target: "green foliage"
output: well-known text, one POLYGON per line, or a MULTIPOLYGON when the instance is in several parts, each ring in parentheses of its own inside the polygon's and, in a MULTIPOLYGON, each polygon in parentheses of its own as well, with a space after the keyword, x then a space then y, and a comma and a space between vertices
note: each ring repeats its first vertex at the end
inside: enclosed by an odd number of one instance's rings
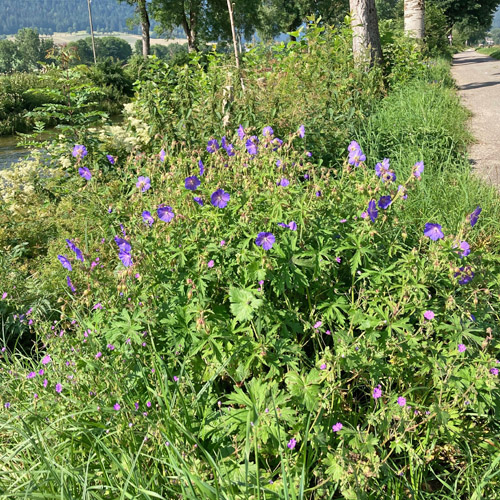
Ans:
POLYGON ((500 59, 500 49, 497 45, 496 47, 484 47, 476 49, 479 52, 483 54, 487 55, 496 59, 500 59))
POLYGON ((366 115, 382 92, 382 74, 376 70, 366 73, 354 67, 350 45, 351 41, 348 29, 327 29, 311 23, 300 42, 283 43, 267 47, 258 46, 248 51, 243 57, 245 89, 241 88, 241 81, 232 63, 216 52, 193 56, 189 65, 173 68, 155 59, 141 74, 141 79, 136 85, 137 97, 134 105, 136 117, 148 125, 151 137, 160 134, 175 143, 193 145, 206 141, 212 136, 222 136, 227 128, 236 129, 240 123, 261 128, 272 122, 277 132, 302 119, 310 131, 309 147, 314 149, 316 154, 327 162, 338 157, 356 123, 366 115))
MULTIPOLYGON (((176 70, 152 58, 125 125, 97 131, 77 122, 41 156, 2 176, 9 185, 0 202, 0 313, 4 327, 0 424, 4 454, 0 488, 23 498, 171 498, 246 499, 495 498, 498 487, 499 392, 497 375, 498 343, 494 333, 500 319, 500 261, 496 253, 500 240, 499 194, 470 177, 464 151, 469 137, 462 131, 467 117, 451 90, 447 63, 425 64, 409 78, 395 65, 408 62, 396 53, 388 96, 382 99, 380 70, 358 75, 348 54, 348 34, 312 26, 304 39, 272 50, 258 47, 246 56, 242 73, 246 90, 240 90, 221 55, 195 56, 190 64, 176 70), (356 137, 368 158, 358 168, 348 164, 346 148, 356 137), (390 194, 393 203, 373 221, 365 214, 369 202, 390 194), (398 179, 394 183, 377 178, 373 167, 386 156, 398 179), (205 141, 223 136, 235 147, 232 157, 222 148, 210 154, 205 141), (114 237, 128 240, 133 266, 123 267, 114 237), (422 234, 426 222, 441 223, 445 237, 434 242, 422 234), (209 198, 219 187, 231 194, 226 208, 215 208, 209 198), (269 251, 256 245, 257 234, 271 231, 277 239, 269 251), (161 203, 170 206, 175 215, 169 223, 158 220, 156 209, 161 203), (475 278, 461 286, 456 273, 470 265, 475 278), (250 135, 259 136, 258 155, 250 155, 245 144, 250 135), (185 189, 185 178, 197 174, 202 182, 195 192, 185 189), (75 143, 87 145, 88 155, 77 159, 70 154, 75 143), (233 94, 221 110, 221 88, 232 82, 233 94), (261 133, 263 124, 272 125, 281 145, 261 133), (142 192, 136 185, 139 176, 149 176, 152 188, 142 192), (484 210, 473 228, 467 216, 480 204, 484 210), (423 159, 426 167, 419 181, 413 174, 413 164, 423 159), (74 268, 68 273, 56 256, 66 255, 74 268), (64 239, 81 249, 84 261, 78 260, 64 239), (91 169, 90 182, 77 175, 81 166, 91 169), (156 219, 150 227, 141 216, 146 209, 156 219), (470 243, 471 255, 461 256, 461 241, 470 243), (247 135, 242 141, 235 131, 241 122, 247 135), (380 386, 381 398, 373 398, 373 389, 380 386), (297 230, 277 225, 297 223, 297 230), (297 131, 305 123, 305 138, 297 131)), ((76 71, 69 92, 78 95, 76 71)))
MULTIPOLYGON (((126 62, 132 55, 132 49, 129 43, 122 39, 117 37, 96 37, 95 41, 96 57, 99 62, 103 62, 110 59, 116 62, 126 62)), ((94 64, 91 36, 74 42, 70 42, 67 47, 75 52, 75 64, 94 64)))

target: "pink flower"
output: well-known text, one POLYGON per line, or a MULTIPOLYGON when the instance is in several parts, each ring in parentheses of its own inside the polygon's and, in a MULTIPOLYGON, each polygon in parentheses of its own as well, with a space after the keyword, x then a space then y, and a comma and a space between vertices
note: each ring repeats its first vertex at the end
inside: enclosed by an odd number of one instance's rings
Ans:
POLYGON ((398 397, 397 402, 397 403, 400 407, 404 407, 406 404, 406 398, 402 397, 398 397))
POLYGON ((459 344, 458 347, 458 352, 462 353, 465 352, 466 348, 467 347, 463 344, 459 344))
POLYGON ((321 370, 325 370, 327 367, 327 366, 324 362, 320 367, 321 370))
POLYGON ((43 364, 41 365, 45 365, 51 362, 52 361, 50 355, 45 355, 42 359, 41 363, 43 364))
POLYGON ((433 311, 432 310, 428 310, 424 312, 424 318, 430 321, 430 320, 434 319, 435 315, 433 311))
POLYGON ((121 408, 120 404, 116 403, 113 407, 115 411, 119 411, 121 408))
POLYGON ((339 432, 343 427, 342 423, 338 422, 332 426, 333 433, 334 432, 339 432))
POLYGON ((207 265, 208 265, 209 268, 213 268, 214 266, 214 261, 212 260, 210 260, 207 265))
POLYGON ((373 389, 373 391, 372 395, 374 399, 377 399, 381 397, 382 395, 381 386, 379 385, 373 389))
POLYGON ((314 325, 313 328, 317 329, 317 328, 321 327, 322 323, 321 321, 317 321, 314 325))
POLYGON ((59 383, 57 383, 55 387, 55 391, 58 393, 61 393, 62 391, 62 385, 59 383))

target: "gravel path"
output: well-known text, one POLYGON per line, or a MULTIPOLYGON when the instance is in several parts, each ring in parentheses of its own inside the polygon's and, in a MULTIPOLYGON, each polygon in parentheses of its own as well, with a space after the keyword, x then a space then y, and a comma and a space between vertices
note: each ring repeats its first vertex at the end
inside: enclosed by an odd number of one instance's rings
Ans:
POLYGON ((473 114, 470 125, 472 132, 476 139, 476 143, 472 145, 469 151, 470 160, 476 173, 485 180, 500 187, 500 61, 473 51, 467 51, 455 55, 453 61, 452 74, 457 83, 460 95, 464 104, 473 114))

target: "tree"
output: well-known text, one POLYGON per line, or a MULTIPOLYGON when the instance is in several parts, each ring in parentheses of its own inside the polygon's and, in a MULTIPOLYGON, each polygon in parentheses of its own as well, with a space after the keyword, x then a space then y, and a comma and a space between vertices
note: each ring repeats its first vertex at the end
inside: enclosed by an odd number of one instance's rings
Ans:
POLYGON ((15 43, 9 40, 3 39, 0 42, 0 73, 9 73, 13 71, 18 54, 17 48, 15 43))
POLYGON ((147 4, 147 0, 117 0, 121 3, 126 2, 128 5, 135 6, 141 28, 142 38, 142 53, 144 58, 147 58, 150 52, 150 22, 147 4))
POLYGON ((353 51, 355 59, 358 64, 364 64, 368 62, 371 65, 382 60, 382 52, 381 47, 377 13, 375 4, 375 0, 350 0, 351 20, 351 25, 353 32, 353 51))
POLYGON ((16 69, 20 71, 30 71, 37 69, 40 58, 40 39, 37 31, 30 28, 22 28, 17 33, 15 37, 15 42, 18 52, 22 59, 19 65, 16 69))
POLYGON ((449 23, 449 30, 456 24, 461 24, 462 27, 476 28, 480 27, 486 30, 490 28, 495 11, 500 4, 500 0, 432 0, 431 3, 443 9, 449 23))
MULTIPOLYGON (((212 42, 231 39, 231 30, 227 5, 227 0, 152 0, 151 11, 155 20, 159 22, 158 30, 165 34, 171 34, 176 27, 181 26, 188 40, 188 48, 189 52, 198 51, 202 43, 212 42)), ((258 12, 261 0, 234 0, 234 17, 237 30, 249 39, 259 25, 258 12)))
POLYGON ((425 14, 424 16, 425 9, 424 0, 404 0, 404 27, 405 31, 410 37, 423 40, 425 29, 425 14))
POLYGON ((263 0, 259 8, 259 34, 266 39, 270 39, 279 34, 285 32, 293 32, 310 16, 321 17, 322 21, 331 24, 341 21, 349 11, 349 4, 348 0, 263 0))

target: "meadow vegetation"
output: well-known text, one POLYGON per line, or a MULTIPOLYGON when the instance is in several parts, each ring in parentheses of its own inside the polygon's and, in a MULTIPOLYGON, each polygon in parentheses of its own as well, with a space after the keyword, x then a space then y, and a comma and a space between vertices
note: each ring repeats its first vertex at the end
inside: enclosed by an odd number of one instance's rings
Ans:
POLYGON ((445 60, 425 60, 412 43, 397 33, 385 38, 386 66, 365 71, 353 65, 349 30, 310 25, 300 41, 254 49, 245 55, 241 73, 221 54, 196 55, 176 70, 154 57, 142 69, 122 125, 95 127, 73 101, 55 112, 80 118, 65 124, 57 141, 44 144, 46 151, 1 176, 4 186, 0 200, 0 377, 0 489, 12 498, 367 499, 494 499, 498 488, 499 439, 498 346, 495 336, 500 311, 500 206, 497 192, 471 176, 467 160, 466 113, 457 99, 445 60))

